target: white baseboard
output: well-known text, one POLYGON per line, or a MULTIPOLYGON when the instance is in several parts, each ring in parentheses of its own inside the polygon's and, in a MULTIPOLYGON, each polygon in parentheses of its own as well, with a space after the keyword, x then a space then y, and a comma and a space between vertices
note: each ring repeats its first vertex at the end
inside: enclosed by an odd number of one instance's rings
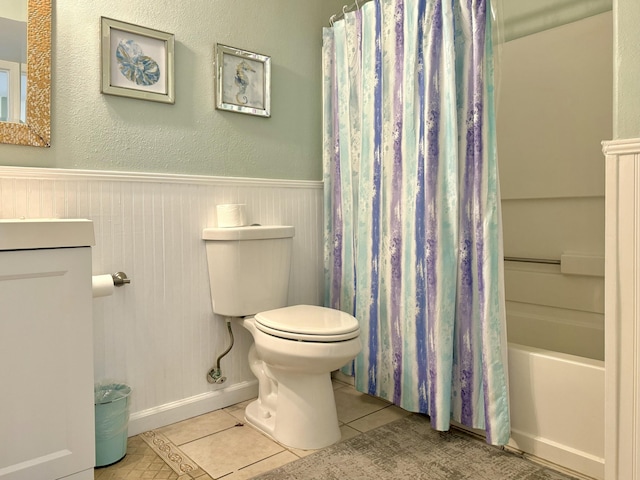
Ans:
POLYGON ((128 436, 132 436, 200 415, 236 404, 249 399, 257 397, 258 391, 258 380, 251 380, 232 385, 223 389, 205 393, 130 414, 128 428, 128 436))

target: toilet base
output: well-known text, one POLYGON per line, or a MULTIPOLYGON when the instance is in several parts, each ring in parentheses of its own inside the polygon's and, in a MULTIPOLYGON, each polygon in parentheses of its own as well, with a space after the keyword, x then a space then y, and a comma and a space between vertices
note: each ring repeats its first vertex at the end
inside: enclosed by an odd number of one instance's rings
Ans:
POLYGON ((248 423, 280 443, 289 447, 307 450, 323 448, 339 441, 341 437, 330 374, 301 375, 283 371, 270 366, 269 370, 277 382, 277 399, 275 412, 265 407, 257 400, 248 405, 245 411, 245 418, 248 423))

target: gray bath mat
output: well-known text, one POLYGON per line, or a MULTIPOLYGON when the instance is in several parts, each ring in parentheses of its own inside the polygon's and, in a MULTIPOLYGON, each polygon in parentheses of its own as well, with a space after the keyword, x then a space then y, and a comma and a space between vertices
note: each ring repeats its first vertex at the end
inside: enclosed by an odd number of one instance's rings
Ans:
POLYGON ((529 461, 516 455, 486 444, 463 433, 453 430, 443 433, 431 429, 428 418, 418 415, 411 415, 335 445, 254 478, 262 480, 322 480, 391 479, 456 480, 464 479, 475 480, 565 480, 574 478, 529 461))

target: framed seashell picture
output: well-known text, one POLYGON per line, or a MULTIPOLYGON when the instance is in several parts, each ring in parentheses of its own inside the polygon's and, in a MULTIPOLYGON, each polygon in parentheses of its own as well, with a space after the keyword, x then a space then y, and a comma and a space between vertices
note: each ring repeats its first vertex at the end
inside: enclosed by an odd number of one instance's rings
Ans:
POLYGON ((174 35, 172 34, 135 25, 104 17, 101 17, 101 93, 173 104, 175 100, 174 75, 174 35))
POLYGON ((270 93, 271 59, 267 56, 216 43, 216 105, 217 109, 266 117, 270 117, 270 93))

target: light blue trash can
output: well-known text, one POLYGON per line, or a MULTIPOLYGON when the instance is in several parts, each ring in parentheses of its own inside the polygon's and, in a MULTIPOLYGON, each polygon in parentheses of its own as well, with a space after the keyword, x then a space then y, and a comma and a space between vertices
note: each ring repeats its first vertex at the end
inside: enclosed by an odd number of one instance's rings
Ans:
POLYGON ((95 417, 96 467, 106 466, 117 462, 125 457, 127 445, 129 412, 129 398, 132 388, 123 384, 112 383, 104 385, 96 385, 94 389, 95 399, 95 417))

